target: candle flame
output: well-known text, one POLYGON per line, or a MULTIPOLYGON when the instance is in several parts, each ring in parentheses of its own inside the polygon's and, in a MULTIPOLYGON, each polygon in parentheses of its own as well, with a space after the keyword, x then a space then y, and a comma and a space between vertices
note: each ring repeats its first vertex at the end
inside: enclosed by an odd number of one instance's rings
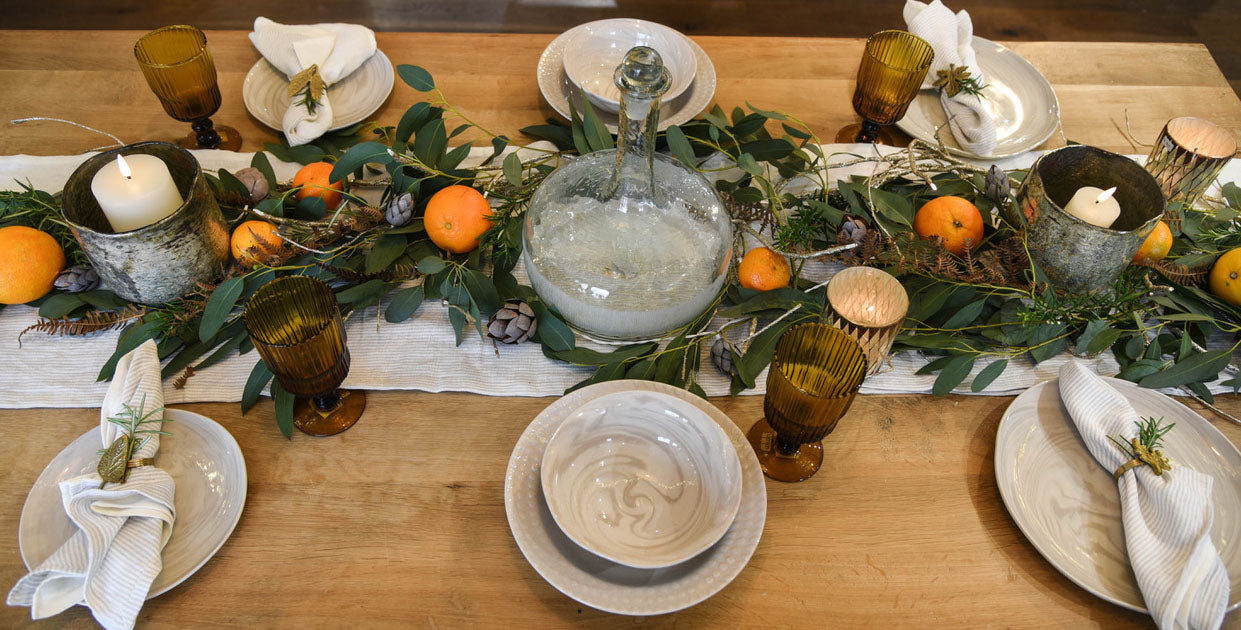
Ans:
POLYGON ((132 179, 132 172, 129 166, 122 156, 118 154, 117 159, 118 168, 122 176, 128 179, 132 179))
POLYGON ((1118 187, 1112 187, 1100 193, 1096 199, 1096 203, 1101 203, 1112 197, 1118 187))

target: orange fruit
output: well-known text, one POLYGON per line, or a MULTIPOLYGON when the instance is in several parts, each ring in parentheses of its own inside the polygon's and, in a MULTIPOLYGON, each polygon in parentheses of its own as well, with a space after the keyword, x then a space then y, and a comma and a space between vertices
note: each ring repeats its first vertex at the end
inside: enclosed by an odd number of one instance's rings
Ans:
POLYGON ((1214 295, 1233 305, 1241 307, 1241 248, 1235 248, 1221 255, 1214 264, 1209 275, 1209 287, 1214 295))
POLYGON ((790 265, 785 257, 766 247, 758 247, 746 252, 738 266, 738 276, 740 284, 744 288, 762 291, 768 291, 788 286, 791 278, 790 265))
POLYGON ((459 254, 469 252, 478 247, 480 238, 492 225, 490 218, 492 211, 485 197, 475 189, 464 185, 453 185, 436 192, 429 201, 425 209, 424 220, 425 229, 433 243, 446 251, 459 254))
POLYGON ((344 187, 344 181, 330 182, 329 177, 335 165, 328 162, 315 162, 307 165, 300 169, 293 180, 293 186, 298 190, 293 194, 299 200, 311 197, 321 197, 329 210, 333 210, 339 205, 344 187))
POLYGON ((65 257, 61 247, 54 237, 45 232, 25 226, 0 227, 0 304, 22 304, 41 298, 52 290, 54 281, 65 265, 65 257))
POLYGON ((1165 222, 1159 221, 1152 232, 1143 243, 1133 258, 1131 263, 1152 263, 1164 259, 1168 254, 1173 242, 1173 237, 1169 227, 1165 222))
POLYGON ((234 259, 244 265, 252 265, 258 261, 250 251, 256 248, 260 253, 271 254, 277 252, 283 246, 283 241, 277 234, 277 227, 273 224, 265 221, 255 220, 249 220, 238 225, 231 234, 231 251, 234 259))
POLYGON ((942 196, 926 202, 916 213, 913 227, 918 236, 925 239, 936 236, 942 239, 946 250, 957 255, 961 255, 980 244, 983 236, 983 218, 977 207, 966 199, 954 196, 942 196))

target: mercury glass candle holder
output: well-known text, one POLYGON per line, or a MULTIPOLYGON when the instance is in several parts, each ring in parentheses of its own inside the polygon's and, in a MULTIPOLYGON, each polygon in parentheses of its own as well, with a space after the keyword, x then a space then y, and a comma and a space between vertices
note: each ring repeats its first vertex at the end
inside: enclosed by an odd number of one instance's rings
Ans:
POLYGON ((182 296, 201 282, 210 283, 222 276, 229 254, 229 230, 215 198, 209 189, 199 164, 189 151, 167 142, 144 142, 100 153, 84 161, 67 180, 62 196, 62 214, 94 268, 108 288, 126 300, 149 305, 162 304, 182 296), (101 168, 116 161, 117 155, 151 154, 165 163, 184 201, 177 210, 155 223, 133 230, 116 233, 92 193, 91 182, 101 168))
POLYGON ((1164 195, 1158 183, 1145 169, 1127 157, 1086 145, 1074 145, 1048 152, 1035 161, 1016 195, 1016 215, 1008 217, 1009 222, 1027 227, 1027 245, 1032 258, 1053 284, 1074 293, 1084 293, 1108 290, 1162 217, 1165 208, 1164 195), (1080 187, 1093 186, 1103 189, 1116 188, 1115 197, 1120 207, 1120 215, 1109 228, 1094 225, 1068 213, 1063 209, 1080 187))
MULTIPOLYGON (((1178 202, 1190 207, 1205 193, 1237 150, 1236 140, 1232 132, 1207 120, 1193 117, 1180 117, 1171 120, 1165 125, 1146 160, 1145 167, 1157 180, 1170 206, 1178 202)), ((1165 213, 1165 219, 1173 226, 1179 228, 1181 216, 1179 211, 1169 207, 1165 213)))
POLYGON ((903 118, 911 102, 917 94, 933 60, 934 49, 924 40, 908 32, 897 30, 886 30, 874 34, 868 38, 858 71, 852 102, 855 112, 863 118, 861 123, 846 126, 837 133, 836 141, 842 143, 850 142, 895 144, 897 138, 886 128, 903 118))
POLYGON ((826 288, 825 318, 829 323, 845 332, 859 344, 866 356, 869 367, 868 374, 876 374, 886 362, 895 339, 905 319, 909 304, 908 294, 897 278, 881 270, 870 267, 858 266, 846 268, 832 277, 826 288))
POLYGON ((241 144, 241 136, 235 129, 225 126, 215 127, 210 119, 220 107, 222 98, 218 86, 216 69, 203 32, 196 27, 185 25, 174 25, 160 28, 145 35, 136 42, 134 52, 148 84, 160 101, 167 114, 177 120, 191 123, 192 133, 177 142, 185 148, 223 149, 237 151, 241 144))

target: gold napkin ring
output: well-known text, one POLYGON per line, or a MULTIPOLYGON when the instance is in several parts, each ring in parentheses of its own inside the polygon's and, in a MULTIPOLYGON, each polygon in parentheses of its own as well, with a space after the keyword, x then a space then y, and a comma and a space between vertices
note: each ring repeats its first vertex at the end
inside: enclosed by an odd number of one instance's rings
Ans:
POLYGON ((133 468, 149 466, 154 466, 154 457, 146 457, 148 458, 136 459, 132 459, 127 462, 127 468, 133 468))
POLYGON ((1114 478, 1118 480, 1128 471, 1139 466, 1144 465, 1144 462, 1137 458, 1135 458, 1126 462, 1119 468, 1118 468, 1114 474, 1114 478))

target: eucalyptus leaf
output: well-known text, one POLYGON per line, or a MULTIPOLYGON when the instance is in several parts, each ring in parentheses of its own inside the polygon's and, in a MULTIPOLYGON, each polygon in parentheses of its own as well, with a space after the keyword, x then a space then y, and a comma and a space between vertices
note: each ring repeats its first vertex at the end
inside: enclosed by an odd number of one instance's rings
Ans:
POLYGON ((397 291, 385 311, 385 320, 391 323, 399 323, 405 321, 416 312, 424 300, 424 290, 422 286, 416 286, 397 291))
POLYGON ((445 269, 447 264, 440 256, 427 256, 418 260, 417 265, 418 272, 428 275, 437 273, 445 269))
POLYGON ((977 356, 969 353, 955 356, 945 364, 932 387, 932 393, 936 396, 942 396, 948 394, 968 376, 974 365, 977 356))
POLYGON ((275 190, 278 181, 274 173, 274 170, 269 160, 264 152, 260 151, 254 154, 251 161, 251 167, 262 173, 269 186, 269 190, 275 190))
POLYGON ((490 278, 473 269, 467 269, 462 278, 463 284, 482 315, 491 316, 501 307, 501 301, 497 290, 490 278))
POLYGON ((1009 363, 1008 359, 1005 358, 994 361, 983 368, 974 378, 971 384, 971 391, 975 393, 983 391, 997 378, 1001 375, 1009 363))
POLYGON ((274 401, 275 415, 279 429, 287 439, 291 439, 294 426, 294 407, 295 397, 281 386, 278 380, 272 380, 270 390, 274 401))
POLYGON ((405 64, 401 64, 397 66, 397 72, 403 82, 418 91, 423 92, 428 92, 435 89, 434 81, 430 73, 420 66, 405 64))
POLYGON ((464 313, 457 308, 448 308, 449 320, 454 332, 455 338, 455 345, 459 347, 464 339, 464 328, 468 319, 464 313))
POLYGON ((535 335, 540 343, 556 351, 562 351, 571 350, 576 347, 575 336, 571 329, 541 301, 530 302, 531 309, 535 311, 538 324, 535 335))
POLYGON ((252 369, 250 374, 244 387, 241 402, 243 416, 257 402, 263 390, 271 381, 273 377, 273 373, 268 368, 263 360, 259 360, 252 369))
POLYGON ((665 132, 665 136, 668 146, 670 152, 679 159, 682 163, 691 168, 696 168, 697 162, 693 149, 682 129, 678 125, 673 125, 668 127, 665 132))
MULTIPOLYGON (((1077 338, 1075 342, 1075 347, 1078 354, 1081 355, 1089 354, 1088 349, 1091 343, 1096 337, 1100 333, 1108 329, 1109 325, 1107 321, 1100 319, 1096 319, 1089 322, 1083 331, 1077 338)), ((1102 347, 1107 347, 1110 343, 1102 347)))
POLYGON ((146 341, 157 338, 161 329, 161 322, 153 319, 134 323, 126 327, 118 339, 115 351, 102 367, 97 377, 97 381, 108 381, 113 377, 116 366, 120 358, 146 341))
POLYGON ((1184 360, 1176 363, 1163 371, 1144 377, 1139 382, 1139 386, 1156 389, 1179 386, 1194 382, 1208 382, 1216 380, 1219 374, 1229 363, 1231 356, 1230 350, 1220 350, 1195 354, 1184 360))
POLYGON ((407 237, 401 233, 394 234, 389 231, 378 238, 367 253, 364 268, 365 273, 372 274, 386 269, 391 265, 404 253, 408 243, 407 237))
POLYGON ((958 329, 974 322, 978 317, 986 304, 987 300, 983 298, 970 303, 956 311, 942 326, 945 329, 958 329))
POLYGON ((78 308, 86 305, 86 301, 79 294, 64 293, 52 294, 39 307, 38 313, 40 317, 51 319, 55 319, 65 317, 78 308))
POLYGON ((206 342, 215 337, 236 305, 244 287, 244 280, 240 277, 234 277, 223 282, 213 291, 204 308, 202 317, 199 327, 199 338, 201 342, 206 342))
POLYGON ((503 162, 503 173, 506 179, 511 185, 521 187, 523 180, 522 174, 523 170, 521 161, 516 152, 513 152, 506 156, 503 162))

